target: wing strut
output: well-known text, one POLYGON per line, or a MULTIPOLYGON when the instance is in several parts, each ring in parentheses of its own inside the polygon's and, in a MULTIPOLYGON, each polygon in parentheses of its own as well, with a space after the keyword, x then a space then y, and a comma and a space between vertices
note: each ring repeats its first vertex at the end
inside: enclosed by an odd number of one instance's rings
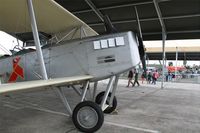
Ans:
POLYGON ((49 79, 48 78, 46 70, 44 61, 41 47, 39 38, 37 26, 35 16, 33 7, 32 0, 27 0, 27 3, 29 15, 30 17, 32 30, 35 44, 36 46, 36 50, 39 61, 41 71, 43 79, 45 80, 49 79))

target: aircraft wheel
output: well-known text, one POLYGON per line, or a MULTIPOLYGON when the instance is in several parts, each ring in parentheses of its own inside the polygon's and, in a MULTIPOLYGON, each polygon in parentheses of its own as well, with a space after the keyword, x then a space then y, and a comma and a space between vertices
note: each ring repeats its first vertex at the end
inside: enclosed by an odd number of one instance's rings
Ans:
MULTIPOLYGON (((117 100, 116 96, 114 96, 112 104, 112 106, 107 107, 104 111, 104 113, 108 114, 111 113, 116 109, 117 105, 117 100)), ((103 97, 105 93, 105 91, 101 92, 96 96, 95 102, 98 104, 101 104, 101 102, 103 99, 103 97)), ((109 100, 110 98, 112 93, 110 92, 106 101, 106 104, 109 104, 109 100)))
POLYGON ((95 103, 91 101, 86 101, 79 103, 75 108, 73 112, 72 119, 74 124, 76 128, 83 132, 92 133, 96 131, 101 128, 102 125, 104 121, 104 115, 101 109, 98 104, 95 103))

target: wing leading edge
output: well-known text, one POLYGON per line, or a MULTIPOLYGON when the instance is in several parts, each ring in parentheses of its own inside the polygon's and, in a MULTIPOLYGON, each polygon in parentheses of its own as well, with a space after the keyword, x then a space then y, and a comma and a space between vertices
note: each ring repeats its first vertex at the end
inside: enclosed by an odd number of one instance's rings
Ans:
POLYGON ((89 75, 84 75, 82 76, 76 76, 70 77, 58 78, 45 80, 41 80, 29 81, 15 83, 5 84, 0 85, 0 94, 2 93, 18 91, 27 90, 43 88, 54 86, 59 86, 73 84, 83 82, 81 81, 92 79, 93 77, 89 75))

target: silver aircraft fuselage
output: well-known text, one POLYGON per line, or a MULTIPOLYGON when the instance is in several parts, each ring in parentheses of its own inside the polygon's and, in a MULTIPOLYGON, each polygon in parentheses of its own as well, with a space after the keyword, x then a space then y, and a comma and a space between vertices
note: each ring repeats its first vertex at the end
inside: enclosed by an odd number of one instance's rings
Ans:
MULTIPOLYGON (((123 32, 125 33, 120 33, 98 36, 90 37, 88 38, 69 41, 65 41, 58 44, 52 45, 47 45, 42 48, 47 72, 48 78, 52 78, 65 77, 79 75, 91 75, 94 77, 91 81, 95 81, 107 78, 113 75, 119 74, 139 64, 140 60, 138 48, 138 44, 137 39, 135 34, 131 32, 123 32)), ((9 57, 0 57, 0 77, 3 83, 12 82, 25 81, 36 80, 41 79, 40 69, 38 59, 35 51, 23 53, 23 51, 21 51, 16 54, 9 57)))

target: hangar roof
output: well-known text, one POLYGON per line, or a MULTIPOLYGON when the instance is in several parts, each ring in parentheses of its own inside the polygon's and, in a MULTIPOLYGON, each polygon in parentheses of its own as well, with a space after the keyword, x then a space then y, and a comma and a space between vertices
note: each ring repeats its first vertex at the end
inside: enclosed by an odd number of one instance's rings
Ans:
MULTIPOLYGON (((104 15, 108 15, 110 18, 112 23, 116 28, 119 32, 131 30, 132 31, 138 31, 137 19, 135 10, 135 6, 137 9, 142 31, 144 41, 145 40, 162 40, 162 30, 156 10, 154 4, 153 0, 72 0, 54 0, 62 6, 71 12, 76 16, 82 20, 101 35, 106 33, 101 17, 104 15), (91 4, 95 8, 91 9, 91 4)), ((162 16, 163 22, 164 22, 167 34, 167 40, 188 39, 200 39, 200 0, 157 0, 162 16)), ((179 53, 179 59, 181 60, 185 59, 190 60, 200 60, 200 51, 198 52, 186 52, 179 53)), ((150 53, 146 52, 150 60, 161 60, 162 56, 162 53, 150 53)), ((175 53, 166 53, 166 59, 175 59, 175 53)))
MULTIPOLYGON (((137 8, 144 40, 162 40, 161 32, 162 34, 161 27, 156 10, 154 5, 153 0, 54 0, 57 2, 82 20, 90 26, 96 31, 100 34, 104 34, 105 30, 103 24, 103 22, 87 3, 88 2, 94 6, 99 14, 99 16, 108 15, 116 28, 120 31, 125 31, 130 30, 134 31, 138 29, 136 18, 136 15, 134 7, 135 5, 137 8)), ((158 0, 158 4, 160 8, 163 20, 166 28, 167 36, 167 40, 182 39, 195 39, 200 38, 200 0, 158 0)))

